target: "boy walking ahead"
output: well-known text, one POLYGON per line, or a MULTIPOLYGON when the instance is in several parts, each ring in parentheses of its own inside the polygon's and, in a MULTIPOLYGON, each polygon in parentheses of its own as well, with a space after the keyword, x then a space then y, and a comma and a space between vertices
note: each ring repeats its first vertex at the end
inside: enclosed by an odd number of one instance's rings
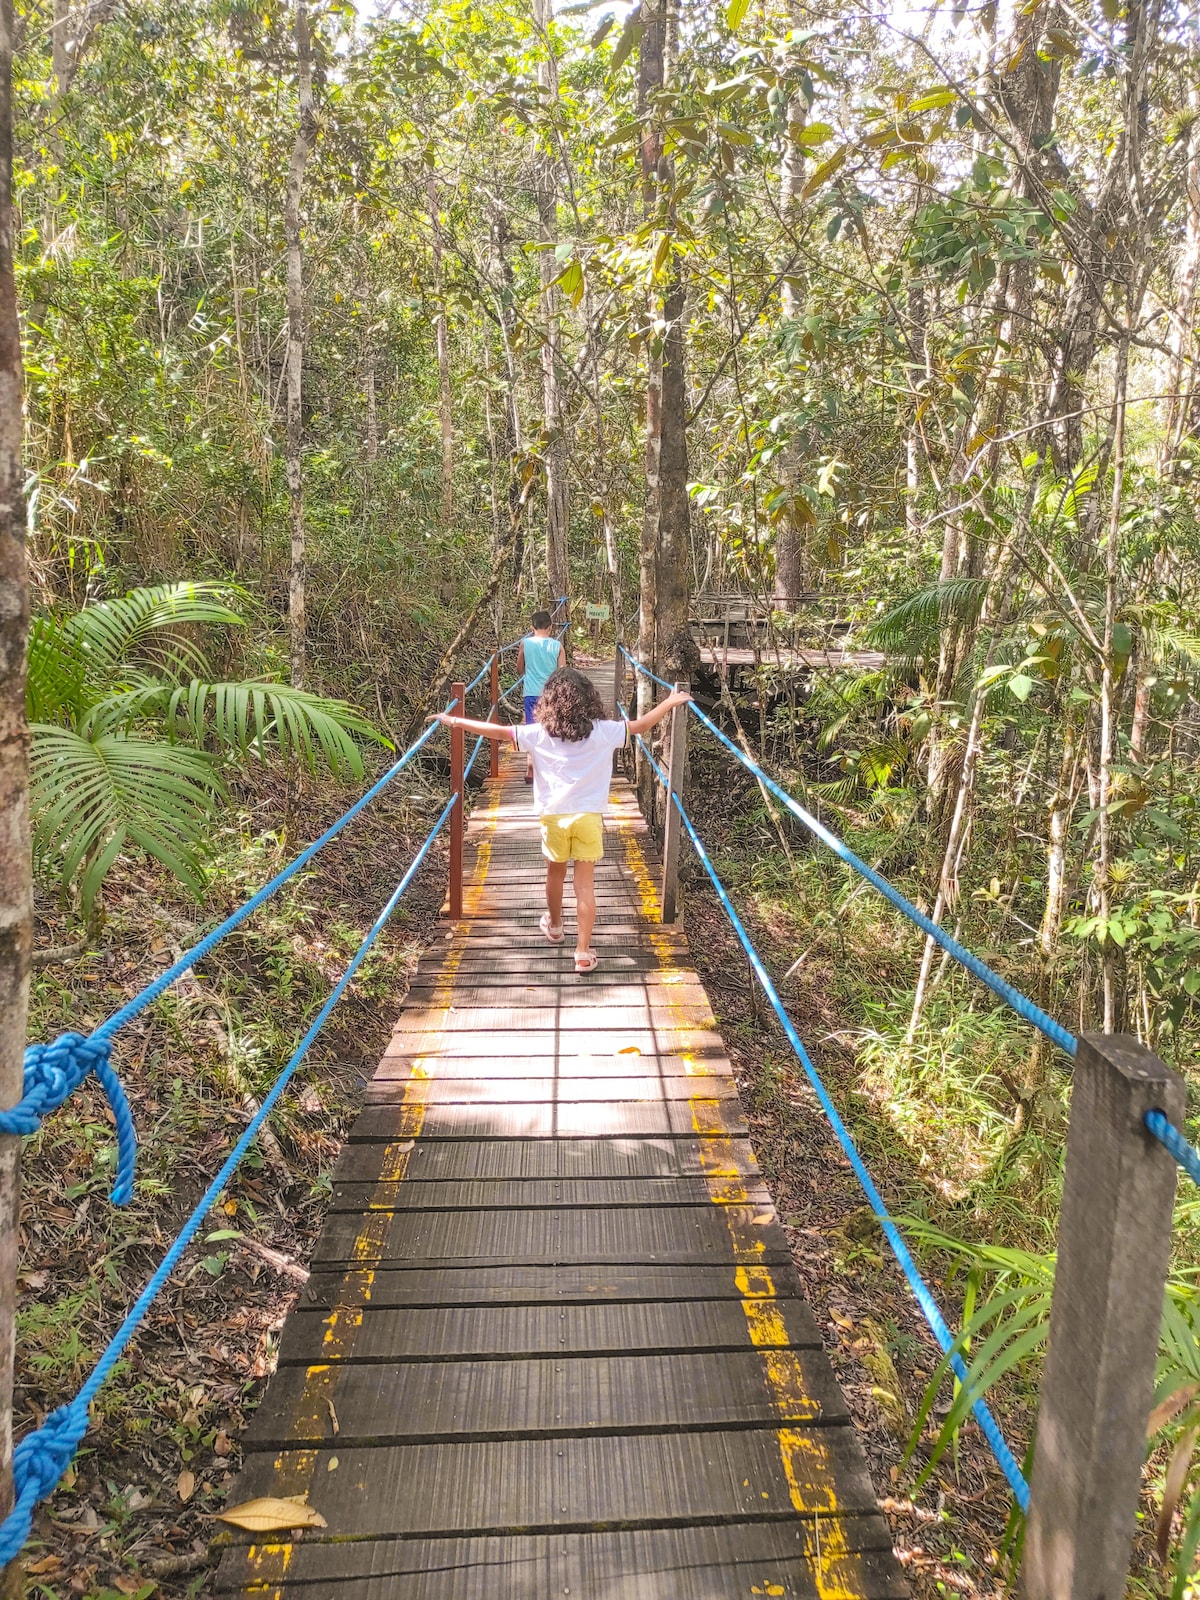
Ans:
POLYGON ((576 973, 594 972, 599 960, 590 943, 595 917, 594 865, 603 858, 603 814, 608 804, 613 751, 624 746, 629 735, 645 734, 676 706, 690 701, 690 695, 675 691, 645 715, 632 721, 606 719, 598 691, 581 672, 562 667, 547 680, 530 722, 520 728, 440 714, 436 721, 497 740, 509 739, 530 758, 533 774, 535 812, 540 820, 542 851, 547 861, 546 908, 539 925, 549 943, 563 942, 563 895, 568 864, 572 865, 577 917, 576 973))
MULTIPOLYGON (((550 612, 542 610, 533 613, 531 619, 533 632, 523 639, 518 649, 516 665, 518 673, 523 674, 524 723, 532 724, 537 703, 547 683, 554 672, 567 664, 563 644, 552 635, 552 617, 550 612)), ((525 783, 533 783, 533 765, 531 757, 526 763, 525 783)))

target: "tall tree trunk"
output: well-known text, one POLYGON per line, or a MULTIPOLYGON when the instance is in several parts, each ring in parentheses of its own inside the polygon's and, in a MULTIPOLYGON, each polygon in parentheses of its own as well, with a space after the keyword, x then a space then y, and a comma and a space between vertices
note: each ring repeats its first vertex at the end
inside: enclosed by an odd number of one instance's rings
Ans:
POLYGON ((437 305, 435 324, 439 390, 439 408, 442 468, 441 523, 446 530, 452 525, 453 516, 454 438, 448 326, 444 297, 443 272, 443 243, 435 177, 431 172, 427 178, 427 195, 432 229, 435 301, 437 305))
MULTIPOLYGON (((1048 807, 1046 859, 1046 895, 1037 941, 1038 959, 1037 984, 1034 999, 1044 1011, 1050 1004, 1053 976, 1067 888, 1067 848, 1079 783, 1079 766, 1077 713, 1071 701, 1064 696, 1063 742, 1058 781, 1048 807)), ((1049 1051, 1047 1042, 1039 1031, 1035 1030, 1021 1094, 1020 1122, 1024 1122, 1024 1107, 1033 1101, 1044 1085, 1049 1051)))
MULTIPOLYGON (((32 930, 31 855, 28 804, 28 735, 25 705, 26 654, 29 620, 29 598, 22 485, 22 365, 14 275, 14 223, 12 199, 12 0, 0 0, 0 1106, 11 1107, 22 1097, 32 930)), ((0 1517, 12 1506, 12 1404, 21 1140, 0 1135, 0 1517)), ((24 1592, 22 1562, 15 1560, 0 1577, 0 1598, 14 1600, 24 1592)))
MULTIPOLYGON (((1100 702, 1099 797, 1095 874, 1100 916, 1107 922, 1110 911, 1112 850, 1110 810, 1111 771, 1115 748, 1117 698, 1114 665, 1114 631, 1116 623, 1120 525, 1124 489, 1126 404, 1129 351, 1129 333, 1123 333, 1118 346, 1114 401, 1113 489, 1105 554, 1105 610, 1100 702)), ((1115 944, 1107 935, 1102 945, 1103 1031, 1110 1034, 1118 1028, 1115 944)))
MULTIPOLYGON (((639 610, 638 655, 642 661, 652 665, 657 659, 657 545, 662 433, 661 357, 649 356, 645 405, 645 502, 639 542, 639 610)), ((652 115, 651 100, 664 86, 665 0, 643 0, 636 105, 643 129, 640 143, 643 212, 648 221, 655 216, 658 206, 658 172, 663 149, 662 133, 657 117, 652 115)), ((642 716, 653 704, 653 686, 643 673, 636 676, 637 713, 642 716)), ((638 770, 644 810, 652 797, 651 776, 638 751, 638 770)))
POLYGON ((1191 143, 1186 180, 1186 218, 1185 235, 1178 266, 1176 294, 1168 334, 1170 353, 1167 372, 1165 416, 1160 453, 1160 471, 1164 477, 1172 472, 1184 437, 1195 426, 1197 285, 1200 278, 1200 84, 1192 87, 1188 106, 1194 119, 1189 135, 1191 143))
POLYGON ((366 434, 364 444, 366 460, 374 462, 378 457, 379 438, 378 423, 377 382, 375 355, 373 347, 367 350, 364 366, 364 384, 366 415, 366 434))
MULTIPOLYGON (((562 357, 558 291, 553 286, 558 264, 553 250, 558 241, 558 192, 556 164, 550 135, 536 154, 535 191, 539 223, 539 260, 541 313, 546 334, 541 349, 545 438, 544 454, 547 520, 545 550, 549 605, 569 596, 568 543, 570 500, 566 438, 564 434, 559 376, 562 357)), ((534 0, 534 19, 542 37, 542 56, 537 69, 544 107, 552 112, 558 97, 558 75, 549 28, 553 13, 550 0, 534 0)))
MULTIPOLYGON (((676 254, 669 249, 663 265, 659 319, 664 330, 651 345, 646 404, 646 496, 641 545, 643 586, 639 651, 664 677, 689 678, 694 666, 694 650, 688 629, 690 506, 687 491, 685 289, 676 254), (653 568, 652 594, 647 592, 649 569, 653 568)), ((674 163, 663 154, 662 114, 652 101, 670 81, 669 68, 676 31, 668 0, 654 0, 653 7, 643 4, 643 29, 639 58, 639 109, 652 114, 645 126, 641 146, 644 206, 648 220, 657 224, 661 238, 671 241, 675 226, 673 202, 674 163)), ((649 703, 640 679, 639 707, 649 703)))
POLYGON ((497 297, 497 319, 501 335, 505 366, 504 407, 503 411, 504 433, 503 442, 509 463, 508 480, 509 520, 515 531, 512 546, 512 569, 514 590, 519 592, 525 552, 525 541, 522 492, 514 462, 524 452, 513 345, 513 305, 514 283, 512 269, 507 257, 508 231, 503 210, 497 206, 492 210, 491 229, 492 252, 501 287, 497 297))
POLYGON ((287 179, 284 213, 286 255, 287 336, 286 353, 287 404, 286 421, 286 472, 289 496, 290 551, 289 602, 291 676, 294 686, 303 687, 306 674, 306 551, 302 467, 303 432, 302 377, 304 347, 304 307, 301 208, 304 174, 315 140, 315 118, 312 88, 311 44, 305 0, 294 0, 294 30, 297 61, 298 117, 287 179))
MULTIPOLYGON (((808 106, 798 87, 789 97, 781 167, 779 206, 781 216, 789 230, 794 230, 804 178, 804 151, 799 136, 806 123, 808 106)), ((774 600, 779 609, 791 612, 796 610, 796 598, 804 588, 804 529, 793 516, 783 515, 776 527, 774 600)), ((783 454, 783 475, 792 493, 799 493, 804 448, 799 438, 791 437, 783 454)), ((781 313, 789 321, 801 314, 802 304, 794 276, 787 274, 781 286, 781 313)), ((802 26, 798 6, 791 3, 789 11, 793 27, 802 26)))

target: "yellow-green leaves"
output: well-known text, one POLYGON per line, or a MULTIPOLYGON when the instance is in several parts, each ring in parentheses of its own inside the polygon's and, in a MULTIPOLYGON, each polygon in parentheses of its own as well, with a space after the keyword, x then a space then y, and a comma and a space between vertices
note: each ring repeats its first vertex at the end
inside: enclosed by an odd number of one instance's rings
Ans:
POLYGON ((844 143, 833 155, 819 165, 810 177, 801 192, 800 200, 808 199, 834 177, 844 164, 851 146, 844 143))
POLYGON ((629 14, 615 48, 610 68, 610 77, 615 77, 630 55, 640 42, 643 31, 640 5, 629 14))
POLYGON ((731 0, 726 10, 726 24, 731 31, 736 31, 744 19, 749 7, 749 0, 731 0))

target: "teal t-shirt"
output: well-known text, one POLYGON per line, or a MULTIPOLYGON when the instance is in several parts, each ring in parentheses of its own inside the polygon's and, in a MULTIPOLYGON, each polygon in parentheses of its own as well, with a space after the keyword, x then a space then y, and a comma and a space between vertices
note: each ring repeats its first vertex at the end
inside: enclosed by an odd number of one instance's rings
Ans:
POLYGON ((554 637, 541 638, 531 635, 523 640, 524 649, 525 675, 523 690, 525 696, 535 697, 541 694, 549 678, 557 668, 559 659, 560 641, 554 637))

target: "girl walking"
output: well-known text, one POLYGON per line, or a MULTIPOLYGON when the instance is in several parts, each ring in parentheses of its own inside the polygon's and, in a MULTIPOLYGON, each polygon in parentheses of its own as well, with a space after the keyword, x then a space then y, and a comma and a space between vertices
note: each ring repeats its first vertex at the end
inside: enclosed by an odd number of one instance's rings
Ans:
POLYGON ((580 974, 594 971, 599 961, 590 944, 596 911, 593 867, 603 856, 603 816, 608 804, 613 752, 623 747, 629 736, 647 732, 676 707, 692 699, 687 693, 674 692, 642 717, 630 721, 606 719, 598 691, 582 673, 564 666, 549 676, 528 724, 515 727, 439 714, 436 721, 496 740, 509 740, 527 756, 532 767, 534 809, 540 823, 542 851, 547 862, 546 909, 539 926, 550 944, 564 941, 563 898, 568 865, 572 868, 577 924, 575 970, 580 974))

